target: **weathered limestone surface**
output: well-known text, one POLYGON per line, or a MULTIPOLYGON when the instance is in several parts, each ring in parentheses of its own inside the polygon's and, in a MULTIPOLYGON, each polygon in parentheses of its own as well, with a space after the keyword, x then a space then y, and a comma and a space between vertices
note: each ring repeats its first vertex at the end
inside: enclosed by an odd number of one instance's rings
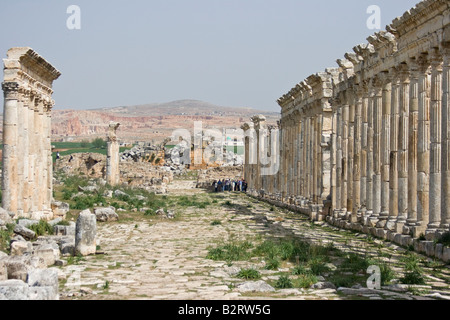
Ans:
POLYGON ((4 66, 4 80, 2 87, 4 94, 3 146, 2 197, 2 207, 16 217, 34 217, 39 219, 43 218, 50 220, 53 216, 51 208, 53 171, 51 145, 51 110, 54 104, 52 97, 53 92, 52 87, 53 81, 59 78, 60 72, 30 48, 12 48, 7 53, 7 58, 3 60, 4 66))
MULTIPOLYGON (((264 144, 258 132, 267 128, 257 119, 242 128, 248 131, 256 131, 256 135, 247 134, 246 145, 245 177, 249 182, 250 193, 278 205, 306 214, 316 220, 324 219, 337 226, 364 232, 408 246, 413 245, 422 233, 430 241, 438 238, 450 228, 450 111, 448 97, 450 89, 450 3, 445 0, 424 0, 388 25, 386 29, 367 38, 368 43, 355 46, 352 53, 345 53, 345 58, 337 60, 338 68, 331 68, 306 78, 278 100, 282 116, 279 127, 280 163, 279 171, 271 176, 260 175, 260 145, 264 144), (252 153, 257 154, 255 163, 249 160, 252 153)), ((428 248, 429 255, 443 257, 444 248, 428 248)))
POLYGON ((107 183, 113 186, 117 186, 120 182, 120 171, 119 166, 120 160, 119 156, 120 146, 117 137, 116 131, 120 125, 119 123, 112 122, 109 124, 109 128, 107 140, 107 156, 106 173, 106 177, 107 183))
POLYGON ((97 229, 96 222, 97 220, 96 215, 91 213, 89 209, 88 210, 82 211, 79 216, 76 223, 75 244, 75 253, 85 256, 97 253, 96 252, 96 233, 97 229))

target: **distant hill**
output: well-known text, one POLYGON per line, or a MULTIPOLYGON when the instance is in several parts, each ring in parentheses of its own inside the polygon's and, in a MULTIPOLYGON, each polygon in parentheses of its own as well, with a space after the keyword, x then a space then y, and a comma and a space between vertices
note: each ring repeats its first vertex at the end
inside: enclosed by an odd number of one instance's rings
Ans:
POLYGON ((165 103, 156 103, 134 106, 125 106, 87 110, 52 110, 52 137, 54 141, 68 141, 86 139, 91 139, 95 137, 105 137, 109 122, 114 121, 121 123, 118 133, 120 139, 125 142, 146 141, 158 143, 170 136, 174 129, 184 128, 193 132, 194 121, 203 121, 203 128, 215 128, 219 129, 230 128, 239 128, 243 123, 248 122, 253 115, 262 114, 267 118, 268 123, 274 124, 280 117, 280 113, 263 111, 249 108, 229 107, 218 106, 207 102, 192 100, 182 100, 165 103))

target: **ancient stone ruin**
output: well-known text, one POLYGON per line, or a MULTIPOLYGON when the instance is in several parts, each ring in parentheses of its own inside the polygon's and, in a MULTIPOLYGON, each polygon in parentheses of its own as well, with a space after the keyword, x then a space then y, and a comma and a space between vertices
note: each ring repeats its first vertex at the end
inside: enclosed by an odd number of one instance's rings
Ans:
MULTIPOLYGON (((335 225, 367 233, 405 245, 420 246, 416 240, 421 234, 432 240, 449 231, 450 221, 450 110, 449 106, 450 72, 450 4, 445 0, 426 0, 393 21, 385 30, 370 36, 367 43, 355 46, 352 52, 337 61, 338 66, 310 76, 277 101, 282 109, 282 118, 279 124, 280 166, 278 173, 273 175, 261 175, 261 163, 249 161, 256 151, 260 158, 260 130, 266 130, 270 139, 272 128, 267 128, 263 119, 256 117, 242 128, 256 135, 248 134, 246 140, 246 161, 245 176, 254 195, 308 214, 314 219, 325 219, 335 225)), ((438 256, 443 253, 437 247, 428 254, 438 256)))
POLYGON ((12 48, 7 52, 7 57, 4 61, 4 80, 2 87, 4 94, 3 156, 2 193, 2 207, 16 217, 31 217, 35 219, 51 219, 53 215, 51 210, 53 169, 52 164, 51 135, 51 110, 54 104, 52 87, 53 81, 59 78, 60 72, 30 48, 12 48))
POLYGON ((116 131, 120 125, 119 123, 111 122, 109 126, 107 141, 107 157, 106 174, 106 178, 107 182, 112 186, 117 186, 120 182, 120 172, 119 167, 120 159, 119 155, 120 147, 117 137, 116 131))

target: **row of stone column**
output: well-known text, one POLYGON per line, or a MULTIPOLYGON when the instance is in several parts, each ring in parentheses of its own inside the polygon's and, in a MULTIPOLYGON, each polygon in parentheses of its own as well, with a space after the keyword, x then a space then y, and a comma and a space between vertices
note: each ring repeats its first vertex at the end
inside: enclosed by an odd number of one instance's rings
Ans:
POLYGON ((368 81, 363 81, 348 88, 334 109, 333 119, 334 127, 333 154, 336 158, 334 175, 333 208, 338 211, 351 213, 350 217, 355 222, 359 218, 364 224, 400 233, 409 234, 415 237, 422 233, 432 235, 441 230, 448 230, 450 223, 450 143, 448 94, 449 90, 449 50, 436 50, 430 53, 417 56, 373 77, 368 81))
POLYGON ((33 212, 37 214, 51 214, 53 166, 51 144, 51 115, 52 101, 35 91, 25 89, 15 82, 4 82, 2 86, 4 94, 3 155, 2 204, 3 208, 20 216, 26 216, 33 212))

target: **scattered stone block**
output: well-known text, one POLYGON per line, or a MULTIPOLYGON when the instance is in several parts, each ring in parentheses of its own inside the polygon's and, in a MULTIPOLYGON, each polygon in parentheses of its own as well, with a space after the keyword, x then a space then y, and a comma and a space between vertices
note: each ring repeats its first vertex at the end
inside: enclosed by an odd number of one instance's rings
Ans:
POLYGON ((58 300, 58 271, 52 268, 40 270, 36 269, 30 271, 27 276, 27 282, 30 287, 37 287, 42 288, 34 292, 36 292, 38 300, 58 300))
POLYGON ((30 240, 35 239, 36 237, 36 233, 33 231, 27 228, 20 225, 16 225, 14 229, 14 233, 18 234, 24 237, 25 239, 30 240))
POLYGON ((115 208, 111 207, 107 208, 96 208, 94 211, 94 213, 98 222, 106 222, 117 221, 119 220, 119 216, 118 215, 115 211, 115 208))
POLYGON ((32 246, 33 245, 29 242, 23 241, 15 241, 11 243, 11 255, 15 256, 19 256, 23 255, 27 253, 31 253, 33 249, 32 246))
POLYGON ((15 301, 20 300, 29 300, 29 288, 28 284, 21 280, 11 279, 12 280, 0 281, 0 300, 11 300, 15 301))
POLYGON ((96 250, 96 221, 97 223, 96 215, 92 214, 89 209, 81 212, 77 220, 76 226, 75 243, 75 254, 80 254, 84 256, 95 254, 96 250))
POLYGON ((240 284, 236 286, 236 289, 240 292, 273 292, 276 290, 271 286, 269 285, 265 282, 261 280, 260 281, 250 282, 245 282, 240 284))

